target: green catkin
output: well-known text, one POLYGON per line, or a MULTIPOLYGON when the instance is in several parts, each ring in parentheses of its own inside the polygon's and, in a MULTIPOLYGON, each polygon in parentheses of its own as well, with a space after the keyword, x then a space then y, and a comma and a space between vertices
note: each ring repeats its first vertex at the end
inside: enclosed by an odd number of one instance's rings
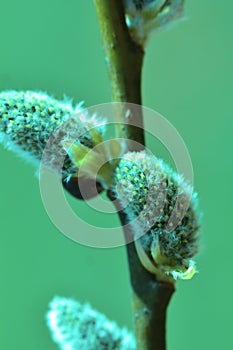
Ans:
POLYGON ((195 268, 195 264, 192 259, 198 251, 199 245, 197 235, 200 225, 197 210, 197 197, 196 193, 192 193, 192 189, 183 179, 161 160, 143 151, 141 152, 130 152, 124 155, 119 163, 115 173, 115 194, 128 217, 134 230, 136 240, 139 232, 146 233, 137 240, 138 247, 140 244, 140 251, 144 253, 144 258, 148 260, 145 264, 149 264, 153 265, 155 274, 158 270, 163 279, 167 274, 173 278, 191 278, 194 273, 195 268))
POLYGON ((40 91, 17 91, 12 90, 8 91, 4 91, 0 93, 0 140, 6 148, 14 151, 24 158, 38 167, 45 147, 50 139, 50 148, 46 155, 46 161, 48 166, 52 168, 56 168, 59 158, 65 159, 63 166, 62 173, 62 178, 69 178, 77 170, 67 153, 62 145, 62 141, 69 140, 75 141, 87 148, 93 148, 95 143, 89 128, 95 128, 102 133, 104 122, 99 120, 94 116, 88 116, 81 107, 81 103, 73 107, 70 101, 59 101, 40 91))
POLYGON ((185 0, 125 0, 125 4, 126 22, 129 28, 130 33, 134 41, 140 45, 144 46, 148 39, 151 34, 159 32, 163 30, 182 19, 184 16, 185 0))
POLYGON ((59 297, 56 297, 51 301, 49 310, 46 316, 47 324, 51 332, 54 341, 59 344, 61 350, 136 350, 135 340, 132 334, 124 328, 119 328, 115 322, 109 320, 102 314, 95 310, 88 304, 80 304, 77 300, 59 297))

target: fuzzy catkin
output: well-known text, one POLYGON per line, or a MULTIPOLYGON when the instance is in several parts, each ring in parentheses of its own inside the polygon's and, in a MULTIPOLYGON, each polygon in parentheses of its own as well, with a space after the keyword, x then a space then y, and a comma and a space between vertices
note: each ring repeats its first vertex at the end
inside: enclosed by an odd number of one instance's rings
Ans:
POLYGON ((76 169, 61 143, 68 139, 79 143, 91 149, 95 143, 90 132, 90 128, 96 128, 101 134, 103 131, 102 126, 104 122, 97 120, 95 116, 90 116, 82 109, 81 104, 73 107, 71 101, 60 101, 53 98, 46 93, 39 91, 17 91, 12 90, 8 91, 4 91, 0 93, 0 140, 6 148, 14 151, 24 158, 38 167, 40 161, 45 147, 50 139, 49 148, 46 153, 45 163, 52 168, 56 168, 60 156, 64 162, 62 172, 63 178, 69 177, 74 173, 76 169))
POLYGON ((128 332, 125 328, 122 329, 118 327, 116 323, 107 319, 104 315, 95 310, 88 304, 82 304, 73 299, 59 297, 55 297, 50 304, 50 308, 46 316, 47 324, 51 332, 54 341, 59 344, 61 350, 136 350, 135 340, 132 334, 128 332))
POLYGON ((148 258, 148 261, 153 261, 154 266, 160 270, 164 275, 169 274, 175 278, 185 278, 185 273, 195 265, 192 259, 198 251, 199 245, 197 234, 200 226, 199 219, 199 215, 197 211, 197 197, 196 193, 192 193, 192 189, 183 179, 161 160, 149 154, 145 151, 139 152, 130 152, 124 155, 119 163, 115 173, 115 194, 133 227, 136 240, 139 231, 142 235, 139 239, 140 246, 148 258))
POLYGON ((180 20, 184 17, 185 0, 124 0, 125 8, 126 22, 129 28, 130 33, 134 41, 140 45, 144 46, 149 37, 152 33, 156 33, 161 31, 180 20))

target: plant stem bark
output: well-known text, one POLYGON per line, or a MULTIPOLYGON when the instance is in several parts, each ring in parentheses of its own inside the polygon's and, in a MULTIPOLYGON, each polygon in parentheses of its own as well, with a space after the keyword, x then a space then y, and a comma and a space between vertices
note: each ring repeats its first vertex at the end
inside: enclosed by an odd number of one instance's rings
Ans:
MULTIPOLYGON (((144 52, 142 48, 135 44, 131 39, 125 22, 123 0, 94 0, 100 27, 110 79, 113 102, 122 102, 121 107, 117 108, 116 117, 116 121, 119 122, 118 129, 118 137, 122 137, 137 141, 141 144, 142 149, 144 145, 143 119, 141 107, 132 110, 130 124, 128 124, 125 102, 141 105, 141 75, 144 52)), ((141 265, 133 242, 127 245, 127 251, 133 297, 133 308, 135 332, 138 350, 165 350, 166 346, 165 332, 166 316, 166 310, 170 299, 174 290, 173 284, 166 283, 157 281, 155 276, 150 273, 141 265)), ((126 241, 127 242, 132 232, 129 232, 129 228, 125 226, 127 219, 126 215, 120 210, 113 194, 109 190, 108 197, 113 200, 118 210, 126 241)), ((133 150, 139 150, 135 148, 133 150)))
POLYGON ((141 72, 144 53, 143 49, 131 40, 125 21, 123 0, 94 0, 102 38, 111 85, 112 99, 113 102, 122 102, 122 105, 117 104, 116 119, 118 123, 118 137, 134 140, 141 144, 142 148, 144 144, 143 121, 141 107, 141 72), (132 111, 129 111, 129 105, 125 105, 125 102, 140 105, 132 111))

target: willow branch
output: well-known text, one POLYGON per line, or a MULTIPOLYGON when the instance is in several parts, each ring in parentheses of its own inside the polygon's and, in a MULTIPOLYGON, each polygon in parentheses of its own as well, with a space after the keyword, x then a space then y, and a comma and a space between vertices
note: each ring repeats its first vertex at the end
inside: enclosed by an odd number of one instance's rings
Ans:
MULTIPOLYGON (((132 41, 129 35, 125 21, 124 12, 123 1, 119 0, 94 0, 100 28, 110 80, 111 84, 112 102, 127 102, 141 105, 141 73, 144 53, 142 48, 132 41)), ((118 137, 134 140, 138 142, 143 146, 144 142, 143 121, 140 107, 133 111, 129 120, 129 113, 125 110, 126 106, 122 103, 122 107, 117 110, 116 117, 116 121, 120 123, 118 126, 118 137)))
MULTIPOLYGON (((100 27, 101 34, 109 73, 113 102, 128 102, 141 105, 141 75, 143 59, 143 49, 134 43, 130 38, 127 27, 125 23, 123 1, 119 0, 94 0, 100 27)), ((127 245, 127 250, 131 282, 133 293, 133 308, 135 332, 138 350, 165 350, 166 346, 166 311, 169 301, 174 290, 174 286, 170 284, 158 282, 155 277, 144 268, 140 262, 133 242, 127 245)), ((144 140, 142 110, 137 108, 137 113, 132 113, 132 117, 130 121, 131 125, 127 124, 127 118, 124 103, 121 108, 117 110, 116 120, 120 123, 118 130, 118 137, 122 137, 137 141, 143 146, 144 140)), ((126 215, 117 208, 124 232, 126 243, 131 233, 126 225, 127 221, 126 215)), ((109 191, 108 195, 111 200, 115 200, 113 193, 109 191)), ((118 207, 116 200, 115 203, 116 207, 118 207)))

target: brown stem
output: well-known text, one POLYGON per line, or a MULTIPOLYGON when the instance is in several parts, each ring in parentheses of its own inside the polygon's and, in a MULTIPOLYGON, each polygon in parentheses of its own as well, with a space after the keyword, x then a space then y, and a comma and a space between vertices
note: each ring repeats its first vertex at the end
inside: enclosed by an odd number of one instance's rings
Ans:
POLYGON ((128 106, 123 105, 126 102, 141 105, 141 73, 144 53, 142 48, 131 40, 125 21, 123 0, 94 0, 100 28, 110 80, 111 84, 112 102, 123 102, 123 104, 117 106, 116 121, 119 122, 118 127, 118 137, 134 140, 138 142, 143 146, 144 142, 143 121, 142 114, 140 107, 129 113, 128 106), (126 124, 129 122, 129 114, 131 115, 130 124, 126 124))
MULTIPOLYGON (((112 94, 112 98, 114 102, 128 102, 141 105, 141 74, 143 58, 143 49, 134 43, 131 39, 129 35, 124 16, 124 8, 122 0, 94 0, 100 27, 110 79, 112 94)), ((166 309, 174 289, 174 285, 156 281, 155 276, 150 273, 141 265, 133 242, 127 245, 127 250, 133 297, 133 309, 135 329, 138 350, 165 350, 165 331, 166 309)), ((118 126, 118 137, 123 137, 139 142, 143 149, 144 141, 142 110, 138 108, 135 109, 130 107, 130 111, 131 118, 130 123, 134 125, 127 124, 127 117, 130 113, 127 113, 125 104, 121 104, 119 109, 117 105, 116 117, 116 121, 120 123, 118 126)), ((124 213, 118 209, 126 241, 127 242, 131 234, 129 226, 125 226, 127 219, 124 213)), ((113 194, 109 191, 108 195, 111 200, 115 199, 113 194)), ((118 206, 117 200, 115 201, 116 208, 118 206)), ((139 150, 135 148, 132 150, 139 150)))
POLYGON ((136 254, 134 243, 127 244, 128 259, 130 268, 131 282, 133 289, 133 301, 134 323, 135 331, 137 342, 137 350, 166 350, 166 311, 171 297, 174 291, 174 285, 172 284, 156 281, 155 277, 143 268, 136 254))

